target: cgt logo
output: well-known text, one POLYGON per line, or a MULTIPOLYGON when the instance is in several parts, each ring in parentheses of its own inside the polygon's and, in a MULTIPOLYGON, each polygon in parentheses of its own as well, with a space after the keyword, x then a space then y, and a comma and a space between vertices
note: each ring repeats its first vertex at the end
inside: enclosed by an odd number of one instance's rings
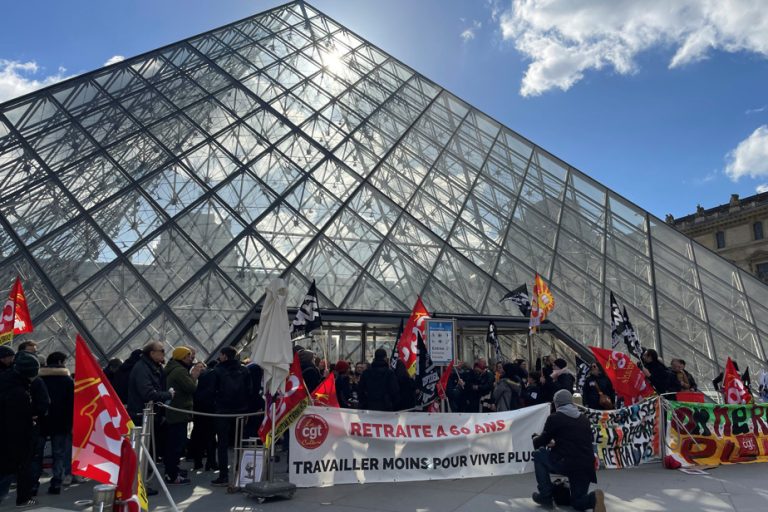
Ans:
POLYGON ((299 420, 295 429, 296 439, 301 446, 307 449, 314 449, 318 447, 324 442, 328 435, 329 427, 326 421, 318 415, 311 414, 304 416, 299 420))

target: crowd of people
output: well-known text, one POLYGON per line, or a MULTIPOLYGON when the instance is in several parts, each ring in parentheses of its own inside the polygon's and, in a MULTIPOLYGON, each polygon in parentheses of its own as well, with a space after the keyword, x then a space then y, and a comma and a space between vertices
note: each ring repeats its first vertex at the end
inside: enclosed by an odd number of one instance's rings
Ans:
MULTIPOLYGON (((155 341, 133 352, 127 360, 111 359, 103 370, 136 426, 142 425, 146 403, 156 403, 153 416, 156 456, 163 464, 165 481, 171 485, 190 484, 190 474, 179 466, 183 457, 192 461, 194 470, 217 472, 211 483, 214 487, 229 485, 229 450, 234 443, 234 418, 208 414, 241 415, 265 410, 262 386, 263 371, 257 364, 242 360, 234 347, 225 347, 209 365, 197 361, 194 349, 180 345, 166 354, 166 345, 155 341)), ((53 462, 48 493, 57 494, 72 481, 71 460, 74 381, 66 367, 67 355, 56 351, 43 358, 38 356, 35 342, 25 341, 16 350, 0 345, 0 435, 4 456, 0 462, 0 500, 4 497, 15 478, 18 506, 34 505, 43 469, 43 454, 49 441, 53 462)), ((534 444, 543 447, 554 437, 573 434, 583 422, 570 406, 574 391, 581 394, 584 407, 609 410, 619 406, 612 384, 599 363, 592 363, 582 380, 564 358, 546 356, 537 360, 533 369, 525 359, 496 363, 492 371, 484 358, 477 358, 472 365, 458 361, 447 381, 446 399, 450 412, 479 412, 508 411, 537 404, 552 403, 555 415, 561 413, 558 400, 565 407, 569 420, 556 416, 534 444)), ((329 375, 334 374, 338 401, 343 408, 389 411, 418 410, 419 385, 400 359, 394 366, 383 347, 375 351, 373 361, 352 363, 342 360, 329 364, 311 351, 296 345, 305 385, 310 393, 329 375)), ((663 364, 655 350, 644 351, 642 370, 658 394, 697 390, 696 382, 682 359, 673 359, 669 367, 663 364)), ((257 414, 248 418, 243 435, 254 438, 263 418, 257 414)), ((550 453, 537 456, 537 479, 544 466, 554 468, 550 453)), ((549 487, 540 482, 538 498, 547 504, 549 487)), ((582 506, 593 505, 602 498, 580 496, 582 506)), ((587 439, 582 431, 585 447, 570 457, 587 457, 587 439)), ((585 494, 590 482, 580 481, 585 494)), ((571 441, 559 441, 561 447, 571 441)))

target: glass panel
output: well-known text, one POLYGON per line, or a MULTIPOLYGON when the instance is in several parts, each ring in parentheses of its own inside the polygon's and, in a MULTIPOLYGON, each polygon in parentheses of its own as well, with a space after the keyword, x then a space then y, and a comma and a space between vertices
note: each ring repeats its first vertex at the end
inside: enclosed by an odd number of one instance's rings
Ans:
POLYGON ((239 165, 220 149, 216 146, 212 144, 205 144, 196 150, 186 155, 182 160, 198 179, 201 179, 207 186, 212 187, 224 180, 238 169, 239 165))
POLYGON ((128 250, 145 236, 159 227, 163 223, 163 218, 160 214, 149 202, 145 197, 136 190, 133 190, 93 213, 93 218, 111 240, 124 252, 128 250))
POLYGON ((46 181, 40 185, 24 190, 18 195, 0 203, 0 210, 17 234, 25 243, 29 244, 50 232, 78 214, 76 207, 63 191, 52 181, 46 181))
POLYGON ((296 269, 309 279, 316 279, 318 288, 330 300, 336 305, 340 304, 362 270, 347 256, 327 239, 321 236, 296 264, 296 269))
POLYGON ((248 172, 243 171, 223 186, 216 191, 217 195, 224 203, 228 205, 243 219, 249 224, 253 222, 263 214, 271 205, 275 201, 276 197, 270 190, 248 172))
MULTIPOLYGON (((19 256, 3 263, 0 267, 0 296, 7 297, 17 277, 21 279, 29 311, 34 324, 35 318, 57 301, 45 284, 39 278, 26 258, 19 256)), ((37 325, 35 325, 35 334, 37 334, 37 325)))
POLYGON ((361 188, 349 201, 349 207, 359 215, 367 222, 375 227, 381 234, 386 235, 392 227, 400 214, 400 209, 393 204, 383 196, 367 185, 361 188))
POLYGON ((490 240, 479 231, 474 228, 477 224, 464 222, 460 218, 454 227, 453 232, 449 241, 450 246, 457 250, 486 272, 491 273, 498 257, 500 249, 490 240))
POLYGON ((236 236, 243 230, 244 226, 239 223, 234 216, 217 201, 210 198, 176 219, 177 226, 189 236, 206 254, 212 258, 220 252, 233 241, 236 236))
POLYGON ((415 264, 409 261, 407 257, 390 243, 385 241, 380 251, 369 266, 369 273, 399 299, 406 304, 413 304, 427 280, 428 273, 415 264))
POLYGON ((190 336, 180 328, 174 316, 162 311, 161 313, 152 320, 149 325, 141 329, 131 336, 123 346, 119 348, 114 348, 110 357, 118 357, 124 360, 128 358, 133 350, 140 349, 151 341, 161 341, 165 346, 167 354, 180 344, 197 349, 197 360, 205 360, 210 354, 200 343, 196 338, 190 336))
POLYGON ((219 267, 256 303, 264 293, 266 288, 272 280, 280 276, 287 267, 285 262, 271 251, 268 246, 255 236, 245 236, 222 256, 218 262, 219 267))
POLYGON ((315 234, 315 228, 308 223, 285 203, 281 203, 257 223, 255 227, 258 233, 280 254, 285 257, 288 261, 292 261, 304 248, 315 234))
POLYGON ((110 156, 131 176, 136 180, 140 179, 153 171, 162 167, 171 157, 153 139, 148 136, 143 134, 139 134, 123 143, 118 144, 108 149, 110 156))
POLYGON ((170 304, 173 311, 184 325, 201 341, 205 349, 213 351, 245 315, 250 307, 249 301, 243 297, 233 288, 214 270, 210 270, 175 298, 170 304))
POLYGON ((348 310, 390 311, 403 311, 408 310, 406 306, 395 298, 380 284, 374 279, 364 274, 349 295, 341 307, 348 310))
POLYGON ((66 171, 58 174, 64 185, 75 197, 84 208, 88 209, 110 197, 129 184, 128 180, 112 163, 109 159, 102 155, 98 155, 93 158, 81 161, 66 171))
POLYGON ((270 152, 262 156, 250 166, 250 170, 267 185, 278 194, 281 194, 297 180, 304 173, 291 162, 277 152, 270 152))
POLYGON ((69 299, 70 305, 94 338, 104 350, 108 351, 120 341, 124 335, 134 328, 157 306, 147 289, 125 265, 119 264, 104 275, 100 277, 79 293, 69 299))
POLYGON ((326 228, 325 235, 337 245, 358 264, 365 266, 383 239, 377 231, 355 214, 345 208, 340 215, 326 228))
POLYGON ((181 165, 173 165, 156 174, 142 183, 142 187, 149 197, 152 197, 169 216, 173 217, 201 196, 204 192, 203 188, 189 176, 181 165))
POLYGON ((457 253, 450 249, 446 248, 433 270, 433 276, 440 280, 442 284, 478 312, 481 310, 489 283, 488 276, 472 265, 457 253))
POLYGON ((17 145, 9 147, 0 144, 0 190, 2 190, 2 197, 7 197, 24 187, 28 187, 33 182, 41 179, 47 176, 46 172, 38 161, 33 157, 32 153, 24 149, 21 145, 17 145))
POLYGON ((141 275, 163 298, 167 298, 191 277, 198 270, 203 266, 206 261, 177 229, 170 228, 163 231, 144 243, 134 252, 130 256, 130 261, 141 275))

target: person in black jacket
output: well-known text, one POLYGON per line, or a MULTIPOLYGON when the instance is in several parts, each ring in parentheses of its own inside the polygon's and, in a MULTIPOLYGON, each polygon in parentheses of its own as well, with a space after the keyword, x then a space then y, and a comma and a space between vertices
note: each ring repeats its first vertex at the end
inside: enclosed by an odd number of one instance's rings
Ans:
POLYGON ((600 403, 600 392, 608 397, 614 405, 616 404, 615 392, 610 380, 605 374, 601 366, 596 362, 591 365, 589 374, 584 381, 584 386, 582 392, 584 406, 589 408, 599 410, 606 409, 611 409, 614 407, 603 407, 600 403))
POLYGON ((8 494, 9 488, 15 474, 17 485, 16 503, 17 507, 35 506, 37 501, 33 498, 33 488, 31 462, 34 450, 33 443, 33 433, 35 412, 33 407, 31 389, 31 381, 37 378, 40 364, 34 355, 20 352, 15 356, 12 369, 0 372, 0 454, 0 502, 8 494))
MULTIPOLYGON (((68 370, 65 366, 67 355, 61 352, 52 352, 47 358, 45 367, 40 369, 39 378, 45 382, 50 398, 50 405, 47 415, 41 419, 41 434, 38 444, 38 450, 42 454, 46 440, 50 437, 51 442, 53 462, 52 477, 48 491, 49 494, 60 494, 62 482, 67 474, 71 474, 72 435, 74 400, 74 382, 68 370)), ((41 475, 38 473, 33 476, 33 483, 39 480, 41 475)))
POLYGON ((104 375, 105 375, 115 391, 118 392, 115 388, 115 379, 118 372, 123 363, 123 361, 119 358, 114 358, 109 360, 107 366, 103 369, 104 375))
POLYGON ((336 375, 335 381, 337 398, 341 408, 352 408, 350 403, 351 393, 351 385, 349 372, 350 370, 350 366, 348 362, 344 360, 339 360, 334 367, 334 371, 336 375))
POLYGON ((493 374, 488 370, 486 360, 482 358, 478 358, 475 363, 469 380, 466 384, 466 392, 468 412, 479 412, 481 398, 491 393, 493 388, 495 379, 493 374))
MULTIPOLYGON (((172 391, 166 390, 165 377, 162 370, 165 359, 165 349, 162 342, 149 342, 142 350, 142 355, 131 370, 129 378, 128 393, 128 398, 126 406, 127 411, 136 426, 141 426, 143 422, 143 409, 148 402, 169 402, 173 396, 172 391)), ((156 429, 158 439, 163 437, 156 429)), ((158 419, 159 415, 154 416, 158 419)))
POLYGON ((680 391, 680 384, 673 372, 668 368, 659 360, 658 353, 653 349, 646 349, 643 353, 642 357, 644 366, 643 371, 644 375, 648 378, 656 392, 660 395, 664 393, 680 391))
POLYGON ((375 351, 374 360, 369 368, 364 371, 359 381, 358 390, 361 409, 384 411, 394 411, 400 399, 399 386, 395 374, 388 364, 386 349, 380 348, 375 351))
POLYGON ((686 369, 686 363, 683 359, 677 358, 671 360, 671 369, 674 373, 680 385, 681 391, 698 391, 697 384, 694 378, 686 369))
POLYGON ((416 405, 416 392, 417 388, 416 381, 409 375, 404 362, 398 358, 396 363, 396 367, 394 371, 396 376, 399 389, 399 399, 394 410, 400 411, 413 409, 416 405))
POLYGON ((298 352, 303 377, 307 390, 310 394, 319 386, 323 378, 319 369, 315 364, 315 359, 314 352, 304 349, 298 352))
POLYGON ((538 491, 533 493, 532 498, 534 502, 544 507, 553 508, 551 473, 565 474, 569 480, 571 496, 571 506, 578 510, 592 509, 596 512, 605 512, 604 493, 600 488, 588 494, 589 484, 597 482, 594 462, 593 439, 590 422, 573 403, 572 394, 566 390, 561 390, 555 393, 553 400, 556 411, 547 418, 542 433, 533 437, 533 446, 535 450, 533 458, 538 491), (553 440, 555 445, 549 447, 553 440))
POLYGON ((564 389, 568 391, 572 394, 574 392, 575 376, 567 366, 567 362, 561 358, 557 358, 553 363, 553 370, 551 374, 551 378, 554 386, 554 392, 564 389))
MULTIPOLYGON (((214 418, 209 416, 195 415, 193 419, 193 428, 190 441, 190 449, 194 462, 194 470, 203 469, 202 458, 206 457, 205 471, 213 471, 218 469, 216 461, 216 438, 214 418)), ((215 413, 215 378, 213 371, 218 361, 212 360, 198 378, 198 385, 193 400, 193 410, 198 412, 215 413)))
POLYGON ((541 373, 535 370, 528 373, 527 384, 524 389, 522 395, 524 406, 530 406, 544 403, 542 395, 541 385, 540 383, 541 373))
POLYGON ((0 345, 0 372, 12 369, 13 361, 15 353, 11 348, 6 345, 0 345))
MULTIPOLYGON (((214 370, 215 390, 215 412, 221 414, 235 414, 248 412, 249 403, 253 387, 250 372, 240 361, 236 350, 231 345, 222 349, 219 355, 219 363, 214 370)), ((228 453, 234 430, 235 418, 215 418, 218 448, 219 477, 211 482, 213 486, 227 486, 229 482, 228 453)))
POLYGON ((128 359, 121 364, 113 377, 112 384, 115 391, 118 395, 123 403, 127 405, 129 396, 130 376, 133 368, 143 355, 143 349, 136 349, 131 354, 128 359))

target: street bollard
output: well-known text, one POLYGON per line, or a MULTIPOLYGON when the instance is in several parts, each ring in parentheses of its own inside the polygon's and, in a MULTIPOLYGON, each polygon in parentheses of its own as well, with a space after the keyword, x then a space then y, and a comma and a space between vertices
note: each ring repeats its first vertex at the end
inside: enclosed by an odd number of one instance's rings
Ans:
POLYGON ((116 486, 109 484, 94 485, 93 496, 93 503, 92 508, 93 512, 101 512, 112 511, 114 505, 116 486))

